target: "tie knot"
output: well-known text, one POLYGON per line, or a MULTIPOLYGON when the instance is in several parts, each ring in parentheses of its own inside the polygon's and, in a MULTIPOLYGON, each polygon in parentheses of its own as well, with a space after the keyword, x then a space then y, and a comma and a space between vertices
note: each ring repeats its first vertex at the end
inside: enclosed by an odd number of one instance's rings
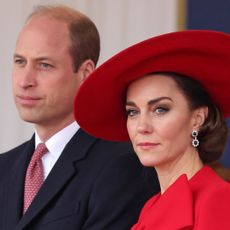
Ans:
POLYGON ((45 144, 46 143, 39 143, 36 149, 35 150, 35 151, 32 158, 33 158, 34 161, 39 160, 44 154, 48 152, 48 150, 45 144))

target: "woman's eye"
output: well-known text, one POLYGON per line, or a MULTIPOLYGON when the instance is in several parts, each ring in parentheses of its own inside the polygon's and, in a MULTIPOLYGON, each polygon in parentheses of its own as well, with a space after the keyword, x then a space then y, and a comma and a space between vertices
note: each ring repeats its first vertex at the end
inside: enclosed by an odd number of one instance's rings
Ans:
POLYGON ((156 113, 159 114, 163 114, 169 111, 169 109, 164 107, 157 107, 155 110, 156 113))
POLYGON ((126 114, 128 117, 132 117, 138 114, 138 111, 133 109, 128 109, 127 111, 126 109, 126 114))

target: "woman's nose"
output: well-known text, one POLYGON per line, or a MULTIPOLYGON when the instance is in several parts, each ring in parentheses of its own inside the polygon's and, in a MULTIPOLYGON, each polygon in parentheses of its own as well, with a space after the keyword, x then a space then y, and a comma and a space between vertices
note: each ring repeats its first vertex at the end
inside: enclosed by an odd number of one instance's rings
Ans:
POLYGON ((137 128, 137 130, 139 133, 146 134, 152 133, 153 129, 153 127, 151 123, 151 121, 150 121, 146 118, 141 118, 138 123, 137 128))

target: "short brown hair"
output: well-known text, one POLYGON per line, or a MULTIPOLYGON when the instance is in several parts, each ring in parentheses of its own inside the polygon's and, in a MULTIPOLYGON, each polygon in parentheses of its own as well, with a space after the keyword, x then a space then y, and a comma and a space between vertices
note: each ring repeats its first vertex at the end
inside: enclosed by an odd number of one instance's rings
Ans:
POLYGON ((76 10, 66 6, 60 5, 56 6, 44 5, 40 5, 35 7, 33 11, 26 20, 29 21, 32 17, 37 16, 46 16, 58 20, 67 24, 68 25, 70 41, 70 54, 72 58, 74 70, 77 71, 80 65, 87 59, 91 59, 96 66, 99 57, 100 49, 100 40, 99 33, 95 25, 87 16, 76 10))
POLYGON ((160 73, 166 76, 171 77, 176 83, 179 89, 187 99, 189 104, 190 109, 192 110, 196 109, 200 107, 207 106, 208 108, 208 115, 204 123, 200 128, 198 138, 200 143, 198 147, 197 147, 199 155, 203 163, 210 163, 218 160, 223 153, 224 149, 227 139, 228 130, 226 122, 221 111, 218 106, 214 103, 212 99, 208 93, 200 83, 190 77, 175 73, 160 73))

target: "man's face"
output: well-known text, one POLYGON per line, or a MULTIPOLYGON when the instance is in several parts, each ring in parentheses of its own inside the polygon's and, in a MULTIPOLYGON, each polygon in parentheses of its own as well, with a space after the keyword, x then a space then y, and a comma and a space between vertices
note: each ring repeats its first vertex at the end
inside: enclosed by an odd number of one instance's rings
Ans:
POLYGON ((25 25, 20 34, 17 41, 14 58, 13 73, 13 92, 16 105, 20 115, 23 120, 34 123, 38 126, 49 127, 51 128, 59 126, 64 126, 73 121, 73 102, 75 94, 80 85, 79 71, 74 74, 73 63, 69 52, 70 42, 68 29, 66 24, 62 22, 42 16, 35 16, 25 25))

